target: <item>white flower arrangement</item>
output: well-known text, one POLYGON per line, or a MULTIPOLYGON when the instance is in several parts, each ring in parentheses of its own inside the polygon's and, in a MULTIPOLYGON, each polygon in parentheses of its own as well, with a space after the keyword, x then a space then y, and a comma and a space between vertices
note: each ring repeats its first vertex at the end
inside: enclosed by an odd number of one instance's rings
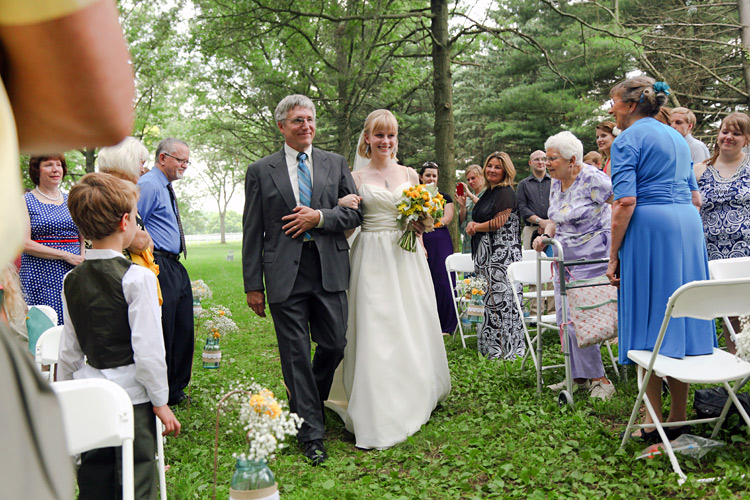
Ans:
POLYGON ((204 281, 199 279, 191 282, 191 285, 193 297, 200 300, 211 299, 213 295, 212 292, 208 286, 204 281))
POLYGON ((477 276, 473 276, 457 281, 457 289, 459 293, 467 298, 477 295, 485 295, 487 291, 487 282, 484 278, 477 276))
POLYGON ((239 455, 235 455, 251 461, 268 460, 275 458, 275 451, 285 447, 284 440, 287 436, 296 436, 303 422, 302 418, 286 409, 286 403, 277 400, 272 392, 253 381, 248 389, 251 394, 242 395, 240 406, 239 419, 243 426, 249 445, 248 452, 239 455))
POLYGON ((219 338, 225 336, 230 333, 236 333, 240 331, 238 327, 231 317, 231 311, 224 306, 218 305, 210 308, 207 314, 210 317, 202 324, 214 338, 219 338))
POLYGON ((750 316, 740 316, 741 331, 736 332, 737 336, 736 349, 737 347, 737 356, 746 361, 750 361, 750 316))

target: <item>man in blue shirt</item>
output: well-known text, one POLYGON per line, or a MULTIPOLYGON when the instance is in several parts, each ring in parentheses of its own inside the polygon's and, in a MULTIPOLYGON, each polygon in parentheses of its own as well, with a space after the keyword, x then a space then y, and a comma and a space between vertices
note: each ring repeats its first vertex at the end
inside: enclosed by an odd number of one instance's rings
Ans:
POLYGON ((190 149, 184 141, 168 137, 159 143, 155 157, 155 168, 141 177, 138 183, 141 192, 138 204, 138 211, 149 234, 153 240, 155 260, 160 269, 159 280, 163 296, 162 319, 169 387, 169 406, 176 405, 187 399, 184 389, 190 381, 194 346, 194 331, 191 284, 187 271, 179 261, 181 252, 186 256, 184 234, 172 182, 181 179, 189 163, 190 149))

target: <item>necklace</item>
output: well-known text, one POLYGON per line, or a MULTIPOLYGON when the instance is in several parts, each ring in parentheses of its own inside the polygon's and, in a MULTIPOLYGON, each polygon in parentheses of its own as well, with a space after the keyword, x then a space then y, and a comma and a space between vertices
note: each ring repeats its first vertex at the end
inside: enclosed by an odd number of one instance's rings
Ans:
POLYGON ((59 193, 57 197, 51 197, 44 194, 37 186, 36 190, 39 194, 45 198, 50 201, 58 201, 63 198, 63 194, 58 189, 58 193, 59 193))
POLYGON ((383 180, 385 186, 388 190, 390 188, 390 184, 386 176, 387 176, 387 174, 383 172, 391 167, 387 167, 381 170, 377 168, 376 170, 378 174, 383 180))

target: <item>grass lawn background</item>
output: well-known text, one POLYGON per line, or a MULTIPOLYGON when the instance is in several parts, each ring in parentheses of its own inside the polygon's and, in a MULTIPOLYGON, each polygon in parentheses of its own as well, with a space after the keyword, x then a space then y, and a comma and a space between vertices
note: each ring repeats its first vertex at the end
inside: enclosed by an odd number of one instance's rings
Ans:
MULTIPOLYGON (((750 498, 750 484, 740 477, 748 466, 748 433, 719 434, 728 446, 699 460, 680 456, 680 463, 691 479, 719 473, 730 477, 716 484, 700 485, 692 480, 680 487, 666 457, 635 461, 645 444, 632 441, 621 452, 619 434, 624 428, 637 392, 633 370, 626 383, 607 370, 618 391, 610 402, 592 401, 579 395, 574 408, 558 407, 556 398, 548 391, 537 397, 534 366, 487 360, 477 354, 474 341, 465 349, 448 337, 446 346, 453 387, 449 399, 436 409, 429 423, 405 442, 385 451, 360 451, 335 414, 328 409, 326 443, 330 458, 323 467, 310 467, 294 440, 270 463, 284 499, 349 499, 618 498, 750 498)), ((230 308, 241 332, 222 339, 222 369, 205 371, 201 364, 201 350, 207 334, 198 325, 191 390, 192 403, 175 411, 183 426, 180 437, 167 439, 166 449, 168 493, 171 499, 208 499, 212 494, 216 406, 221 395, 253 378, 285 399, 276 340, 271 318, 258 318, 247 307, 243 288, 240 243, 192 245, 185 265, 192 280, 203 279, 213 291, 213 299, 205 302, 204 307, 221 304, 230 308), (235 261, 225 260, 232 249, 235 261)), ((231 410, 220 419, 217 483, 217 498, 226 500, 234 467, 233 453, 241 453, 246 447, 231 410)), ((560 354, 555 333, 546 335, 545 364, 560 354)), ((561 380, 565 374, 545 372, 545 385, 561 380)))

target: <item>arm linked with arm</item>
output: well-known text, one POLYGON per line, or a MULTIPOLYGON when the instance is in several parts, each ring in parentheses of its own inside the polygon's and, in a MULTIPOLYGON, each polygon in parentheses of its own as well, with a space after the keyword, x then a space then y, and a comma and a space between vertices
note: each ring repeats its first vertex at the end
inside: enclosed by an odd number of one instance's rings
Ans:
MULTIPOLYGON (((349 229, 353 229, 361 224, 362 220, 362 215, 361 208, 354 209, 347 207, 342 207, 337 203, 331 208, 325 208, 321 209, 324 219, 324 230, 331 232, 343 232, 349 229)), ((342 158, 339 166, 341 174, 339 179, 337 200, 345 197, 350 194, 358 194, 354 181, 345 161, 342 158)))

